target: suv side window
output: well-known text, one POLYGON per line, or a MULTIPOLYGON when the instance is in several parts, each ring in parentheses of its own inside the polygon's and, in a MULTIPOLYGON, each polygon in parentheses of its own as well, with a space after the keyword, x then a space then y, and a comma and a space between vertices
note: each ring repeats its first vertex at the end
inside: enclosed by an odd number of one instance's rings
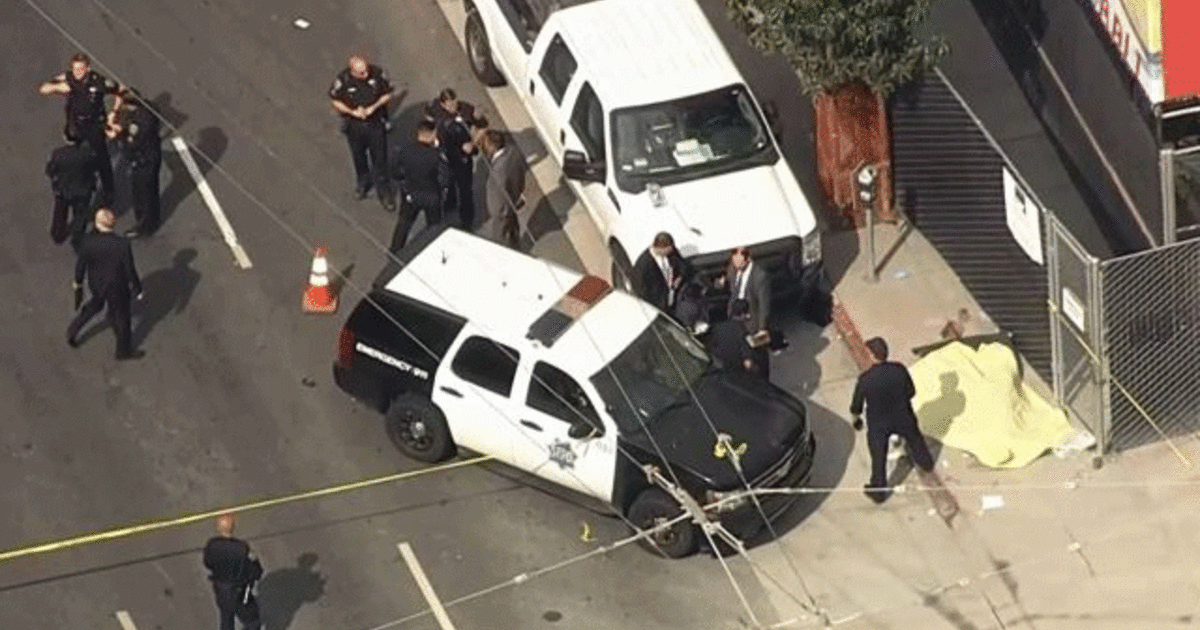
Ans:
POLYGON ((600 102, 590 84, 585 83, 580 89, 570 120, 571 126, 582 142, 589 158, 595 162, 604 161, 606 156, 604 138, 604 123, 603 110, 600 102))
POLYGON ((506 397, 510 395, 519 357, 516 350, 480 336, 473 336, 464 341, 451 364, 451 370, 463 380, 506 397))
POLYGON ((556 104, 561 105, 563 97, 569 84, 577 69, 577 62, 560 35, 555 35, 548 47, 539 71, 539 75, 547 86, 556 104))
POLYGON ((543 362, 538 362, 534 368, 526 402, 529 407, 557 418, 572 425, 582 417, 595 428, 600 429, 603 425, 586 393, 574 379, 560 369, 543 362))

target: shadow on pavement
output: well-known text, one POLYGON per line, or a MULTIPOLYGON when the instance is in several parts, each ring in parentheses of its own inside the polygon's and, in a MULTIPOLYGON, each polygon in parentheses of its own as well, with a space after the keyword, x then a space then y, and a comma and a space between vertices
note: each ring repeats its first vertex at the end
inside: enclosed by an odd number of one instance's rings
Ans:
POLYGON ((197 257, 197 251, 189 247, 176 252, 171 267, 155 271, 143 279, 144 300, 139 303, 135 301, 133 316, 137 319, 132 331, 132 339, 135 347, 140 346, 148 336, 152 328, 160 322, 170 313, 180 314, 186 307, 202 275, 188 265, 197 257))
POLYGON ((303 604, 316 602, 324 593, 326 579, 314 569, 318 560, 317 554, 309 552, 298 556, 297 566, 275 570, 265 575, 258 584, 258 593, 261 609, 261 618, 265 627, 271 630, 286 630, 291 624, 296 613, 303 604))
MULTIPOLYGON (((161 193, 161 222, 166 223, 174 213, 178 206, 197 186, 177 152, 171 147, 165 147, 163 157, 163 162, 170 174, 170 180, 161 193)), ((191 145, 195 162, 202 175, 207 175, 214 163, 219 162, 228 147, 228 138, 224 131, 216 127, 208 127, 200 130, 197 141, 191 145)))

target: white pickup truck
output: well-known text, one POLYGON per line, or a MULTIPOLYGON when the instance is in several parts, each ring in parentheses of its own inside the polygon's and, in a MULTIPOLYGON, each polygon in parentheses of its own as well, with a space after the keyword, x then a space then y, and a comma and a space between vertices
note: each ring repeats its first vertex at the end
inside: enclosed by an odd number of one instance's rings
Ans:
MULTIPOLYGON (((671 233, 681 254, 691 262, 706 285, 723 270, 732 247, 748 246, 757 263, 770 270, 775 297, 813 293, 821 282, 821 240, 814 213, 780 151, 765 115, 695 0, 466 0, 466 48, 474 73, 489 86, 509 84, 522 99, 546 147, 603 234, 613 258, 613 282, 627 289, 630 264, 661 230, 671 233)), ((710 306, 724 300, 717 290, 711 290, 710 306)))

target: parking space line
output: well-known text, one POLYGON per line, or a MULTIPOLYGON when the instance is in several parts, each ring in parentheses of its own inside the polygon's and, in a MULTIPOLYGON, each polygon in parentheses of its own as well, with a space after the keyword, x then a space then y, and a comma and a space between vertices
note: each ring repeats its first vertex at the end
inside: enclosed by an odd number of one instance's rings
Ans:
POLYGON ((246 252, 238 242, 234 231, 206 180, 195 161, 186 142, 180 136, 172 136, 171 141, 172 145, 179 154, 189 172, 196 184, 198 190, 214 218, 223 236, 226 243, 230 248, 239 267, 243 269, 251 268, 251 262, 246 252))
POLYGON ((444 630, 455 630, 454 626, 450 620, 441 602, 438 598, 417 559, 410 545, 406 542, 402 542, 397 545, 409 569, 417 583, 440 626, 444 630))
POLYGON ((124 610, 116 611, 115 615, 123 630, 137 630, 137 628, 128 612, 124 610))

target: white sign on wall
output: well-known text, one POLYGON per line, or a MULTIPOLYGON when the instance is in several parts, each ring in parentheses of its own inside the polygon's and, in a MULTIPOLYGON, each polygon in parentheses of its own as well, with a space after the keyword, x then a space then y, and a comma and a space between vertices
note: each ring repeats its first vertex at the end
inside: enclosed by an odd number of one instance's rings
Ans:
POLYGON ((1062 287, 1061 304, 1062 302, 1062 311, 1067 318, 1082 332, 1086 332, 1085 319, 1085 310, 1083 305, 1078 296, 1067 287, 1062 287))
POLYGON ((1041 211, 1039 207, 1017 181, 1007 167, 1002 167, 1005 204, 1006 221, 1011 233, 1016 241, 1030 258, 1040 265, 1044 264, 1040 229, 1041 211))

